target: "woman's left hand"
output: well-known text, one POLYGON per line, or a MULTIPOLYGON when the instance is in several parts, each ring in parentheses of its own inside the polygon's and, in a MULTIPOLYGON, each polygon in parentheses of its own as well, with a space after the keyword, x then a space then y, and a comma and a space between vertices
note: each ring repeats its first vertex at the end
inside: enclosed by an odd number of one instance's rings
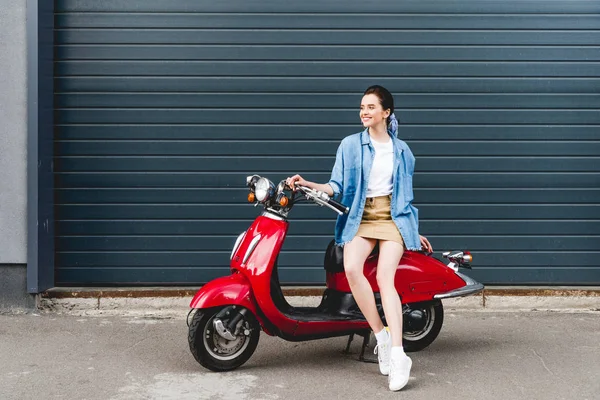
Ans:
POLYGON ((422 249, 429 253, 433 253, 433 249, 430 243, 427 238, 421 235, 420 236, 420 241, 422 249))

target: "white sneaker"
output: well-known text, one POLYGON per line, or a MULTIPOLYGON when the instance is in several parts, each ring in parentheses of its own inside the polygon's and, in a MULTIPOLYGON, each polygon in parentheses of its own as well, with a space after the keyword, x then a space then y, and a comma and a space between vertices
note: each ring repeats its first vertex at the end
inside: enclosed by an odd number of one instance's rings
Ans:
POLYGON ((391 340, 391 336, 388 336, 388 341, 384 343, 379 343, 375 346, 374 350, 374 354, 378 355, 379 368, 382 375, 388 375, 390 372, 390 360, 392 343, 391 340))
POLYGON ((410 357, 404 355, 399 358, 391 358, 389 365, 389 374, 388 378, 389 388, 392 391, 398 391, 402 389, 408 382, 410 376, 410 372, 412 365, 412 361, 410 357))

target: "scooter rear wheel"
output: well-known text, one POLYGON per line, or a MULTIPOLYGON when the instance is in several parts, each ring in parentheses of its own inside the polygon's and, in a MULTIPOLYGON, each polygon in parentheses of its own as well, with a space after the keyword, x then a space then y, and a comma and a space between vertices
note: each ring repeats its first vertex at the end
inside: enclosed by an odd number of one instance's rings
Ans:
POLYGON ((422 350, 429 346, 437 337, 441 330, 444 318, 444 314, 442 302, 438 300, 423 307, 417 308, 423 312, 426 318, 424 328, 417 331, 405 331, 403 334, 403 346, 406 352, 414 352, 422 350))
MULTIPOLYGON (((219 334, 213 324, 215 317, 224 307, 207 309, 198 309, 195 313, 190 324, 188 338, 190 349, 195 359, 204 367, 216 372, 233 370, 244 364, 254 352, 258 344, 260 333, 260 325, 250 310, 243 313, 243 317, 236 325, 234 334, 235 340, 227 340, 219 334)), ((230 319, 223 318, 222 322, 226 326, 230 319)), ((237 312, 241 311, 243 307, 238 307, 237 312)), ((231 314, 230 318, 235 317, 231 314)))

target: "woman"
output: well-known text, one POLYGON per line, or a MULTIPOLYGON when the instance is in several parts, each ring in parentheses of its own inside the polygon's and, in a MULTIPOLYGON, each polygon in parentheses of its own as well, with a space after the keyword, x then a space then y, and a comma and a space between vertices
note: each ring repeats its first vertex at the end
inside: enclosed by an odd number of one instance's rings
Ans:
POLYGON ((432 247, 426 238, 418 234, 418 210, 411 204, 413 199, 412 180, 415 159, 408 146, 396 137, 398 124, 394 114, 394 104, 392 94, 382 86, 374 85, 365 90, 360 107, 360 118, 366 130, 343 139, 338 149, 330 181, 324 185, 310 182, 297 175, 287 179, 287 184, 291 187, 298 184, 325 192, 332 196, 342 195, 342 203, 351 207, 350 214, 338 217, 336 225, 336 244, 344 247, 344 268, 355 300, 376 336, 377 344, 375 351, 378 355, 380 373, 388 375, 389 389, 395 391, 402 389, 408 381, 412 362, 402 349, 402 305, 394 285, 395 272, 405 249, 432 251, 432 247), (376 245, 379 240, 379 255, 377 269, 377 279, 389 332, 384 326, 377 310, 373 291, 363 272, 364 262, 376 245))

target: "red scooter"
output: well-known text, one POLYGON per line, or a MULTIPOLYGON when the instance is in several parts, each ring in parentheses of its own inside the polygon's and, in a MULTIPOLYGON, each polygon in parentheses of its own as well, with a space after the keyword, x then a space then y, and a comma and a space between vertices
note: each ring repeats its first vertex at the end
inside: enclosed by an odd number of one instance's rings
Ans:
MULTIPOLYGON (((264 206, 264 212, 256 218, 251 226, 237 238, 230 259, 231 275, 215 279, 201 287, 191 302, 188 317, 190 350, 199 364, 213 371, 227 371, 239 367, 249 359, 257 347, 261 328, 266 334, 292 341, 302 341, 350 335, 349 345, 355 334, 364 337, 361 358, 368 343, 370 328, 355 302, 343 270, 342 249, 331 242, 325 253, 326 287, 318 307, 294 307, 288 304, 282 293, 277 272, 277 262, 289 225, 288 216, 294 205, 302 201, 312 202, 330 208, 341 215, 350 211, 347 207, 331 198, 325 193, 297 185, 297 191, 291 191, 283 180, 276 186, 266 178, 255 175, 246 178, 249 189, 248 201, 264 206)), ((472 257, 469 252, 448 252, 443 254, 449 261, 448 265, 423 252, 405 251, 395 276, 395 285, 403 304, 403 345, 406 351, 418 351, 430 345, 439 334, 443 321, 442 299, 474 294, 483 290, 484 286, 458 271, 459 267, 470 267, 472 257)), ((376 281, 377 247, 365 262, 364 272, 374 291, 379 312, 384 317, 376 281)))

